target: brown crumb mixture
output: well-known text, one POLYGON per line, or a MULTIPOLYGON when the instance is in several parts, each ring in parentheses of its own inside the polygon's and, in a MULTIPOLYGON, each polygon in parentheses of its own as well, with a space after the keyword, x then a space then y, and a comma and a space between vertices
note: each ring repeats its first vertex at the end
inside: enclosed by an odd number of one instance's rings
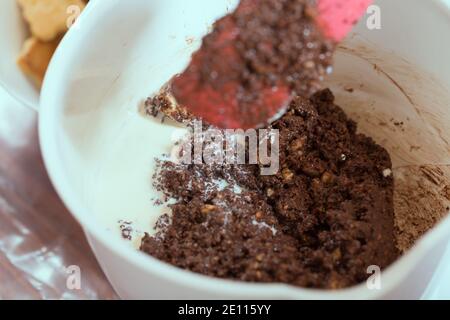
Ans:
POLYGON ((143 109, 142 111, 144 115, 154 117, 158 117, 162 115, 162 121, 164 121, 166 117, 174 121, 181 123, 187 123, 193 120, 194 118, 186 108, 177 104, 167 88, 163 88, 157 95, 148 98, 144 103, 143 109))
POLYGON ((182 165, 162 161, 155 182, 157 187, 176 202, 171 206, 172 216, 162 216, 156 227, 159 232, 154 236, 147 235, 142 239, 141 250, 161 260, 184 269, 211 276, 253 282, 280 282, 303 287, 336 289, 355 285, 368 278, 367 269, 371 264, 384 268, 393 262, 399 255, 394 238, 393 177, 382 173, 392 169, 390 157, 386 150, 374 143, 372 139, 356 132, 357 127, 334 102, 334 97, 328 89, 314 95, 310 100, 297 98, 291 103, 289 111, 279 120, 273 123, 272 127, 280 130, 280 172, 273 176, 261 176, 257 165, 216 166, 200 165, 182 165))

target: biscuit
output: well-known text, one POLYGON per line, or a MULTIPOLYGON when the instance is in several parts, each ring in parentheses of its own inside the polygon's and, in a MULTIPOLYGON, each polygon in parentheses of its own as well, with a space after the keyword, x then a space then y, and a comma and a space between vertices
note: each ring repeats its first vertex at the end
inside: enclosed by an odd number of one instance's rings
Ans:
POLYGON ((60 41, 59 37, 49 42, 44 42, 34 37, 33 37, 26 40, 22 48, 22 50, 17 60, 17 64, 24 73, 26 75, 30 77, 38 87, 41 87, 46 71, 53 54, 55 51, 60 41))
POLYGON ((24 18, 29 24, 32 35, 42 41, 50 41, 56 38, 67 30, 67 24, 69 20, 74 13, 68 12, 69 6, 77 6, 80 8, 80 12, 85 8, 85 1, 79 0, 17 0, 22 9, 24 18))

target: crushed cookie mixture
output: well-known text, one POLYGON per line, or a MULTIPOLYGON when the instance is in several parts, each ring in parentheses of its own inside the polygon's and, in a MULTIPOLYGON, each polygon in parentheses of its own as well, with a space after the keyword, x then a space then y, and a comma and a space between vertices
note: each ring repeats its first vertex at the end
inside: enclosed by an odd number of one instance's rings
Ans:
POLYGON ((394 236, 393 181, 391 160, 388 152, 368 137, 356 132, 357 127, 334 102, 333 94, 328 89, 317 93, 309 99, 297 98, 293 100, 286 114, 269 127, 280 130, 280 171, 274 176, 261 176, 259 165, 187 165, 161 160, 154 181, 155 185, 166 197, 173 200, 170 205, 173 214, 162 216, 155 227, 157 231, 156 235, 146 234, 141 243, 140 250, 172 265, 209 276, 253 282, 285 283, 302 287, 336 289, 352 286, 366 280, 368 267, 374 264, 384 269, 399 256, 394 236))

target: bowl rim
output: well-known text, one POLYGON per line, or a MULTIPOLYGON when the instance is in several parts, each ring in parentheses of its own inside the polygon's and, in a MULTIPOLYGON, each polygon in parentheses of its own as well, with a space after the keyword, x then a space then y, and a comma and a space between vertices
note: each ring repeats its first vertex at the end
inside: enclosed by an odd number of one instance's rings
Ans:
POLYGON ((34 103, 31 102, 31 100, 25 98, 21 95, 16 93, 15 90, 11 89, 10 86, 8 86, 6 82, 0 79, 0 87, 10 96, 19 103, 24 106, 32 110, 37 111, 39 110, 38 106, 34 103))
MULTIPOLYGON (((387 294, 391 291, 410 274, 414 267, 437 242, 444 240, 445 232, 430 232, 417 242, 416 246, 383 271, 383 288, 379 290, 367 290, 365 283, 348 288, 333 291, 329 290, 301 288, 285 284, 248 283, 240 281, 226 280, 207 276, 180 269, 129 247, 122 241, 101 228, 98 228, 97 223, 88 215, 89 210, 76 200, 76 193, 65 178, 65 173, 56 147, 58 135, 57 126, 58 106, 61 106, 62 95, 64 91, 64 79, 68 76, 70 63, 77 56, 77 49, 82 45, 84 37, 91 35, 80 28, 75 31, 69 30, 56 51, 46 75, 41 93, 39 116, 39 139, 45 165, 53 185, 56 191, 72 215, 81 225, 86 233, 120 258, 127 261, 145 272, 163 278, 168 282, 172 282, 204 292, 210 292, 221 293, 232 297, 238 291, 240 296, 263 299, 278 297, 286 299, 355 299, 373 299, 387 294)), ((80 24, 87 27, 102 22, 96 18, 102 11, 104 4, 113 5, 114 1, 94 1, 88 5, 79 19, 80 24)), ((444 11, 450 19, 450 8, 439 0, 431 0, 428 4, 437 6, 437 10, 444 11)), ((431 230, 450 230, 450 216, 448 216, 431 230)))

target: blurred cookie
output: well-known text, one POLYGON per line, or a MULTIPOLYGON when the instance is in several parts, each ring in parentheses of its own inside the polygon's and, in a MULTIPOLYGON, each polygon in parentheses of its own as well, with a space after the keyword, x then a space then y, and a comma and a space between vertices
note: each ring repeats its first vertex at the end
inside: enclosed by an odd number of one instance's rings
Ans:
POLYGON ((67 30, 67 24, 72 15, 77 14, 72 11, 68 11, 69 6, 77 6, 81 12, 85 6, 85 1, 81 0, 17 0, 22 9, 24 18, 29 24, 32 35, 42 41, 49 41, 54 39, 67 30))
POLYGON ((17 63, 21 70, 34 81, 37 86, 41 87, 46 71, 52 56, 56 49, 60 41, 59 37, 49 42, 45 42, 38 39, 34 37, 27 39, 24 44, 21 52, 17 60, 17 63))

